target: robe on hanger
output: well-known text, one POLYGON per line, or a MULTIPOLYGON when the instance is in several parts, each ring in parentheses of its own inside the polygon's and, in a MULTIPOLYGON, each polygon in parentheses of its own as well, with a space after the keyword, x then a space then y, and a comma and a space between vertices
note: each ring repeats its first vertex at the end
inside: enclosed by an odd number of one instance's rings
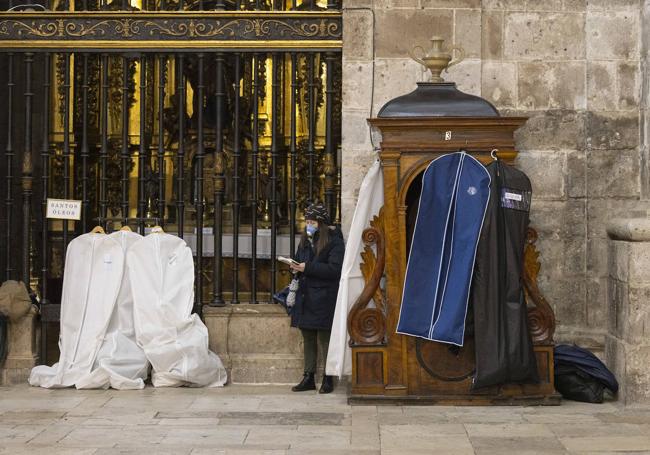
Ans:
MULTIPOLYGON (((103 343, 97 355, 92 373, 76 383, 78 389, 111 387, 115 389, 144 389, 144 381, 148 376, 149 364, 143 350, 136 344, 133 314, 133 300, 130 280, 127 271, 129 263, 125 263, 121 284, 114 310, 109 323, 103 343)), ((121 245, 124 256, 132 246, 144 238, 140 235, 130 231, 120 230, 108 235, 121 245)))
POLYGON ((155 387, 194 386, 223 386, 227 379, 226 371, 219 357, 208 349, 208 330, 198 316, 191 313, 194 300, 194 264, 191 250, 181 238, 161 232, 156 232, 149 235, 129 249, 127 256, 128 270, 133 294, 135 330, 137 342, 143 349, 153 368, 152 381, 155 387))
POLYGON ((475 346, 476 371, 472 385, 473 389, 510 382, 538 382, 537 365, 528 326, 527 309, 522 286, 524 270, 524 252, 531 199, 531 183, 523 172, 500 161, 495 161, 486 167, 492 179, 492 190, 477 253, 471 300, 473 306, 475 346))
POLYGON ((406 272, 397 333, 414 336, 430 340, 462 346, 464 341, 465 321, 477 245, 490 193, 490 177, 484 166, 465 151, 441 156, 432 161, 424 172, 417 216, 406 272))
POLYGON ((29 379, 30 385, 48 388, 69 387, 87 379, 91 372, 105 336, 122 281, 124 255, 121 245, 113 238, 102 233, 89 233, 80 236, 71 241, 67 249, 61 301, 61 310, 59 343, 60 355, 59 362, 52 366, 40 365, 32 369, 29 379))

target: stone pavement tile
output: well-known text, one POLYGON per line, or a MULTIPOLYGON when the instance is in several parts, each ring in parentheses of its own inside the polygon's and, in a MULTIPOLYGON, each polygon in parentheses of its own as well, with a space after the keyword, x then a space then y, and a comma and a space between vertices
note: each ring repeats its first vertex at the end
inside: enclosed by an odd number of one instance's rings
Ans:
POLYGON ((553 413, 524 413, 523 417, 525 421, 531 423, 568 424, 588 424, 596 425, 602 422, 595 416, 588 414, 575 414, 553 413))
POLYGON ((259 426, 251 428, 244 445, 248 447, 252 445, 261 446, 265 447, 274 444, 278 445, 287 444, 287 448, 304 449, 320 449, 325 447, 333 449, 349 449, 351 446, 351 430, 347 428, 342 428, 338 426, 328 426, 325 425, 316 427, 312 426, 284 427, 277 427, 259 426))
POLYGON ((473 424, 490 423, 490 424, 507 423, 517 424, 526 422, 520 410, 514 407, 493 409, 485 407, 480 408, 458 408, 444 413, 448 421, 453 422, 469 424, 473 424))
POLYGON ((46 426, 44 425, 38 425, 23 424, 19 425, 0 425, 0 444, 12 444, 25 443, 32 439, 45 430, 46 426))
POLYGON ((568 423, 559 424, 547 424, 548 428, 558 437, 593 437, 606 435, 611 436, 643 436, 649 433, 648 428, 642 425, 628 424, 605 424, 601 423, 593 424, 588 423, 580 424, 568 423))
MULTIPOLYGON (((287 455, 380 455, 382 452, 378 449, 367 450, 361 449, 310 449, 307 451, 302 448, 291 448, 287 451, 287 455)), ((430 451, 427 455, 431 455, 430 451)))
POLYGON ((323 412, 340 412, 349 411, 350 408, 345 397, 333 396, 325 396, 314 393, 313 395, 294 394, 294 396, 274 396, 264 397, 260 403, 259 410, 268 411, 274 411, 281 409, 284 411, 300 411, 323 412))
POLYGON ((323 412, 253 412, 231 411, 229 412, 220 412, 217 414, 220 424, 227 425, 325 425, 342 425, 345 416, 343 413, 323 412))
POLYGON ((507 423, 505 424, 466 424, 465 426, 467 433, 471 438, 482 437, 520 438, 527 437, 542 437, 555 438, 555 435, 548 429, 546 425, 540 424, 515 424, 507 423))
POLYGON ((158 444, 163 440, 170 429, 153 425, 132 425, 123 427, 116 426, 86 427, 76 428, 58 442, 59 445, 79 447, 112 447, 119 444, 122 447, 126 447, 141 446, 151 444, 158 444))
POLYGON ((109 448, 99 448, 93 455, 146 455, 150 454, 161 455, 189 455, 191 452, 191 447, 185 446, 170 447, 166 446, 162 446, 155 444, 149 444, 151 445, 146 445, 123 447, 118 446, 109 448))
POLYGON ((247 428, 237 427, 217 427, 211 428, 168 428, 168 433, 162 440, 161 444, 165 445, 195 447, 212 447, 219 449, 234 446, 242 446, 249 431, 247 428))
POLYGON ((128 412, 110 412, 113 411, 117 411, 113 408, 106 408, 99 414, 92 415, 83 419, 81 425, 88 426, 107 426, 142 425, 157 425, 159 420, 155 418, 156 411, 144 411, 129 409, 128 412))
POLYGON ((195 418, 184 418, 156 419, 153 421, 157 421, 159 426, 170 426, 178 428, 212 427, 214 427, 220 423, 219 419, 210 417, 197 417, 195 418))
POLYGON ((114 396, 102 407, 107 408, 124 408, 136 410, 147 410, 151 409, 158 410, 177 410, 188 409, 196 400, 201 399, 191 395, 185 396, 176 396, 172 398, 163 396, 114 396))
POLYGON ((560 442, 570 451, 575 452, 588 452, 611 451, 617 452, 624 451, 650 451, 650 437, 646 436, 593 436, 591 437, 567 437, 559 438, 560 442))
MULTIPOLYGON (((258 410, 263 399, 259 397, 239 396, 222 396, 214 394, 205 394, 195 399, 188 408, 188 410, 209 410, 222 412, 225 411, 251 411, 258 410)), ((279 406, 274 409, 277 410, 279 406)), ((284 407, 279 408, 284 409, 284 407)))
POLYGON ((49 445, 31 446, 6 446, 4 447, 0 446, 0 455, 95 455, 98 449, 93 447, 89 448, 55 447, 49 445))
POLYGON ((529 406, 518 408, 524 413, 531 413, 542 414, 547 413, 562 414, 594 414, 598 412, 615 412, 621 409, 621 405, 614 402, 607 402, 600 404, 585 403, 568 400, 563 400, 560 406, 529 406))
MULTIPOLYGON (((93 396, 89 396, 83 400, 80 404, 69 410, 66 415, 70 417, 83 416, 88 416, 93 414, 99 409, 103 408, 113 397, 109 394, 105 394, 103 395, 93 396)), ((86 391, 82 392, 85 393, 86 391)))
POLYGON ((40 424, 45 425, 50 424, 62 418, 67 412, 62 410, 58 411, 33 411, 11 410, 10 411, 6 411, 0 414, 0 425, 27 424, 40 424))
POLYGON ((155 412, 155 419, 213 419, 218 419, 219 412, 215 410, 214 411, 204 410, 180 410, 176 411, 163 411, 155 412))
POLYGON ((53 445, 57 443, 78 427, 76 425, 57 423, 46 426, 44 430, 29 441, 28 444, 31 446, 46 445, 51 444, 53 445))
POLYGON ((381 447, 382 454, 386 451, 395 451, 402 450, 402 453, 411 453, 412 450, 435 450, 435 454, 442 453, 473 453, 471 445, 462 425, 458 424, 441 424, 437 425, 380 425, 381 447))
POLYGON ((617 412, 605 413, 596 413, 595 417, 601 421, 608 424, 630 423, 633 424, 650 424, 650 410, 628 409, 624 409, 617 412))
POLYGON ((565 449, 556 438, 552 437, 490 437, 483 436, 479 437, 470 437, 470 441, 475 451, 476 455, 483 455, 487 453, 502 452, 520 452, 526 451, 533 453, 549 451, 553 452, 566 453, 565 449))

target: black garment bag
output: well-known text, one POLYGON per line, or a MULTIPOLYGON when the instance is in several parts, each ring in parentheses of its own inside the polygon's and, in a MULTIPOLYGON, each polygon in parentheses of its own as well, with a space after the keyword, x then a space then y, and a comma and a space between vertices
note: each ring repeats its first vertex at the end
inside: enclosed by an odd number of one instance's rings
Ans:
POLYGON ((486 166, 492 180, 490 197, 478 246, 470 299, 473 309, 476 367, 472 389, 507 383, 539 382, 537 366, 527 322, 527 311, 523 288, 523 276, 524 252, 532 191, 530 181, 523 172, 505 164, 498 159, 486 166))

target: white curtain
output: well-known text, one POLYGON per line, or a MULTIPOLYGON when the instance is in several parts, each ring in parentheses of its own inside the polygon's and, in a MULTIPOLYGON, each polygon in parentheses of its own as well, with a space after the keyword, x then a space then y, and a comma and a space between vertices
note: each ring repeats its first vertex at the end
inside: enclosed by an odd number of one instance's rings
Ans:
POLYGON ((362 182, 347 241, 341 276, 326 365, 326 375, 338 376, 351 375, 351 355, 347 325, 348 312, 362 291, 365 283, 360 270, 361 256, 364 246, 362 240, 363 230, 370 226, 370 222, 379 212, 384 203, 383 182, 383 176, 380 161, 376 160, 367 173, 362 182))

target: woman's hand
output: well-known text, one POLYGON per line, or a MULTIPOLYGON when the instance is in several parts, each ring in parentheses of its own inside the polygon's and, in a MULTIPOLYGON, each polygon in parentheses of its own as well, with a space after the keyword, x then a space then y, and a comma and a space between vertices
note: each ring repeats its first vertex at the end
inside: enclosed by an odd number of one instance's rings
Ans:
POLYGON ((295 264, 290 264, 290 267, 292 271, 297 272, 304 272, 305 268, 305 262, 294 265, 295 264))

